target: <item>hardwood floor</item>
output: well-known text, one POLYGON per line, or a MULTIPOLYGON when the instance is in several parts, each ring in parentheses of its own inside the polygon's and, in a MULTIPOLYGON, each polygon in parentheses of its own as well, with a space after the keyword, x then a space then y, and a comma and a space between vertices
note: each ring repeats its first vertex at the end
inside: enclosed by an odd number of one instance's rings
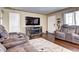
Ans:
MULTIPOLYGON (((61 46, 71 50, 75 52, 79 52, 79 45, 65 41, 59 39, 55 39, 54 41, 54 35, 52 34, 44 34, 43 33, 42 38, 46 38, 45 39, 50 41, 61 46)), ((33 38, 37 38, 39 37, 35 37, 33 38)))
POLYGON ((79 45, 72 43, 65 41, 57 39, 56 38, 55 43, 62 46, 75 52, 79 52, 79 45))
POLYGON ((79 45, 69 42, 58 39, 55 39, 54 41, 54 35, 50 34, 43 34, 42 38, 46 38, 45 39, 50 41, 61 46, 71 50, 75 52, 79 52, 79 45))

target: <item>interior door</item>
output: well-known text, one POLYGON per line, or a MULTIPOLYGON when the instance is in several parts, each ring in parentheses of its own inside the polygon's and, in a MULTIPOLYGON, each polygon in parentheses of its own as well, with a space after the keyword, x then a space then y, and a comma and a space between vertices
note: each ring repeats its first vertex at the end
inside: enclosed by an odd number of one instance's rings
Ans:
POLYGON ((56 16, 49 16, 48 19, 48 32, 50 33, 54 33, 54 32, 56 29, 56 16))

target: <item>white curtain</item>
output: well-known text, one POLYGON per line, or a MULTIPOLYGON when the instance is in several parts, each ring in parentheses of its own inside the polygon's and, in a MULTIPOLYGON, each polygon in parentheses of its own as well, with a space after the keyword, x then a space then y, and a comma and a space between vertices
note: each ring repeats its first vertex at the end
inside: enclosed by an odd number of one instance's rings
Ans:
POLYGON ((78 25, 79 27, 79 11, 77 11, 75 12, 76 18, 76 25, 78 25))
POLYGON ((12 32, 20 32, 20 14, 16 13, 9 13, 9 31, 12 32))
POLYGON ((66 13, 65 16, 65 24, 71 25, 75 25, 74 15, 73 11, 72 13, 66 13))
POLYGON ((64 16, 64 21, 65 19, 64 23, 70 25, 75 25, 79 26, 79 11, 73 11, 75 12, 65 13, 64 16))
POLYGON ((0 25, 2 25, 3 18, 3 14, 1 9, 0 11, 0 25))

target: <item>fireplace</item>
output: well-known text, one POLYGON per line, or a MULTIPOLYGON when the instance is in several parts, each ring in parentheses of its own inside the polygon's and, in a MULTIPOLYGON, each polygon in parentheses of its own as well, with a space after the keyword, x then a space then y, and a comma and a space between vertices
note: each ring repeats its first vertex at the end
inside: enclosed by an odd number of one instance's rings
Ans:
POLYGON ((37 35, 42 35, 42 27, 41 26, 39 27, 26 27, 26 34, 30 36, 31 37, 37 35))
POLYGON ((31 34, 37 34, 41 32, 40 28, 38 27, 34 27, 32 28, 31 29, 31 34))

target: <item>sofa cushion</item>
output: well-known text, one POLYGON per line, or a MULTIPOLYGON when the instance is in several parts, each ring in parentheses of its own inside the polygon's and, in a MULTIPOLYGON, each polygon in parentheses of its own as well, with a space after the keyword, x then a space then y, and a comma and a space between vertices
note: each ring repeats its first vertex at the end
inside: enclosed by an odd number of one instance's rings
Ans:
POLYGON ((3 44, 13 42, 17 41, 21 41, 25 40, 26 42, 28 41, 24 38, 9 38, 5 40, 4 39, 3 44))
POLYGON ((26 42, 29 42, 29 37, 24 33, 18 33, 18 38, 21 38, 18 40, 25 39, 26 39, 26 42))
POLYGON ((60 31, 64 32, 68 32, 68 28, 64 28, 60 31))
POLYGON ((6 49, 0 42, 0 52, 5 52, 6 50, 6 49))
POLYGON ((65 38, 66 36, 65 40, 68 41, 72 42, 72 34, 67 32, 66 34, 65 32, 65 38))
POLYGON ((4 44, 5 42, 9 42, 12 41, 10 42, 15 41, 19 41, 25 39, 27 43, 29 41, 29 37, 25 34, 24 33, 20 33, 12 32, 14 33, 9 33, 9 39, 5 40, 4 44))
POLYGON ((9 48, 15 46, 22 44, 26 42, 26 40, 21 40, 23 41, 16 41, 3 44, 6 48, 9 48))
POLYGON ((72 34, 72 42, 75 43, 79 44, 79 35, 75 34, 72 34))
POLYGON ((3 44, 13 42, 17 41, 16 40, 15 38, 9 38, 5 40, 4 39, 3 44))
POLYGON ((79 36, 79 26, 76 26, 76 34, 78 34, 79 36))
POLYGON ((68 25, 64 24, 63 26, 62 24, 60 31, 63 32, 67 32, 68 30, 68 25))
POLYGON ((18 38, 18 36, 17 32, 13 32, 9 33, 9 38, 18 38))
POLYGON ((76 40, 76 39, 79 40, 79 35, 75 34, 72 34, 73 39, 76 40))
POLYGON ((9 48, 7 51, 8 52, 37 52, 37 50, 31 45, 29 44, 31 43, 23 43, 25 44, 18 45, 14 47, 9 48))
POLYGON ((75 33, 76 31, 76 26, 69 26, 68 28, 68 32, 71 33, 75 33))

